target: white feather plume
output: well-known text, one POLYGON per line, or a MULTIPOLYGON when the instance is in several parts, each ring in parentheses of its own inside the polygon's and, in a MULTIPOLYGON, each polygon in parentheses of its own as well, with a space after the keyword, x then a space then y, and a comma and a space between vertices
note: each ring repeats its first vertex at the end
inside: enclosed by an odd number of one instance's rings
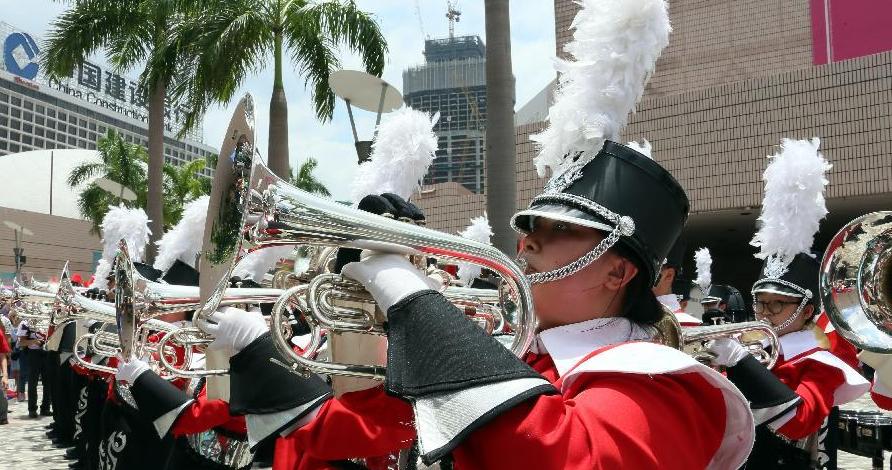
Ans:
POLYGON ((238 276, 242 279, 250 279, 258 283, 262 281, 265 274, 273 268, 278 261, 291 255, 295 247, 287 246, 277 246, 260 249, 249 253, 241 260, 233 271, 232 277, 238 276))
POLYGON ((158 247, 158 255, 154 263, 153 267, 163 272, 168 270, 178 259, 190 266, 194 267, 197 254, 201 251, 209 200, 209 196, 203 196, 186 204, 180 222, 170 230, 156 243, 158 247))
POLYGON ((574 30, 573 39, 564 47, 574 60, 556 60, 555 67, 559 74, 559 85, 554 103, 549 110, 549 126, 544 132, 530 137, 539 144, 539 152, 534 161, 539 177, 544 177, 548 168, 554 178, 569 166, 577 152, 584 152, 581 163, 593 158, 601 149, 606 139, 616 140, 643 93, 646 82, 653 70, 657 59, 668 42, 671 29, 665 0, 624 0, 619 2, 599 0, 576 0, 582 7, 570 27, 574 30))
POLYGON ((819 151, 820 139, 814 138, 810 140, 783 139, 780 154, 767 157, 771 160, 763 175, 765 185, 762 212, 759 218, 760 227, 750 244, 760 249, 755 256, 760 259, 774 256, 785 268, 798 253, 809 253, 821 220, 827 213, 824 192, 827 183, 826 172, 832 167, 819 151))
POLYGON ((695 282, 701 289, 706 296, 712 283, 711 271, 712 259, 709 248, 700 248, 695 252, 694 257, 697 276, 695 282))
POLYGON ((384 116, 378 128, 370 160, 361 164, 358 168, 353 182, 352 197, 355 205, 364 197, 371 194, 394 193, 406 199, 418 188, 434 157, 439 140, 432 130, 439 118, 439 112, 432 117, 424 112, 415 110, 409 107, 403 107, 384 116))
POLYGON ((149 220, 143 209, 139 208, 127 208, 121 205, 110 207, 100 226, 102 235, 103 251, 101 260, 97 264, 97 269, 94 282, 97 288, 103 289, 107 287, 106 278, 111 269, 111 264, 116 254, 120 240, 124 239, 127 244, 131 259, 135 261, 141 261, 145 253, 145 249, 151 233, 148 226, 149 220))
MULTIPOLYGON (((486 244, 491 244, 491 239, 493 232, 486 213, 481 216, 472 218, 469 226, 464 230, 458 234, 465 238, 486 244)), ((478 265, 471 263, 459 262, 457 275, 463 282, 466 286, 470 286, 471 282, 481 274, 482 268, 478 265)))
POLYGON ((634 150, 651 159, 653 159, 652 152, 652 144, 646 139, 642 139, 642 142, 635 141, 627 142, 626 146, 634 150))

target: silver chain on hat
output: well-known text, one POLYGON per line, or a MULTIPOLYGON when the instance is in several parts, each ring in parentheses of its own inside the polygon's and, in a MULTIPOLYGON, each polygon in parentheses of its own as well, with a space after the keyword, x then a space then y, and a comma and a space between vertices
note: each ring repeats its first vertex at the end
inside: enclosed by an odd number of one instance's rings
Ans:
POLYGON ((754 299, 756 292, 756 285, 760 285, 767 282, 779 284, 790 288, 802 294, 803 298, 796 310, 790 317, 779 325, 774 327, 774 330, 778 332, 783 330, 791 325, 798 319, 807 303, 814 296, 811 290, 785 280, 777 278, 771 278, 769 277, 758 280, 751 292, 754 299))
MULTIPOLYGON (((534 199, 533 203, 546 203, 550 202, 565 203, 588 210, 602 217, 614 225, 614 229, 590 251, 576 260, 562 267, 543 273, 534 273, 527 276, 530 284, 536 284, 556 281, 570 276, 583 269, 599 258, 617 242, 621 236, 631 236, 635 231, 635 222, 631 217, 619 215, 600 205, 584 197, 563 193, 557 194, 543 194, 534 199)), ((518 261, 524 269, 527 265, 527 261, 520 257, 518 261)))

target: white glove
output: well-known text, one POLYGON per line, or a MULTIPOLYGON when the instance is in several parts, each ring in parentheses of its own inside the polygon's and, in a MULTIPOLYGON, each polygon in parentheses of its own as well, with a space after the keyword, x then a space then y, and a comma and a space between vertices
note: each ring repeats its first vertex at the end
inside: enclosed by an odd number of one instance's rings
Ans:
POLYGON ((748 356, 749 353, 737 340, 730 338, 719 338, 711 341, 708 345, 708 350, 717 356, 713 360, 713 364, 729 367, 733 367, 748 356))
POLYGON ((199 319, 199 327, 216 337, 210 346, 211 349, 227 352, 230 357, 238 353, 256 339, 269 330, 266 320, 260 312, 249 312, 233 307, 226 307, 210 315, 210 321, 199 319))
POLYGON ((135 383, 138 377, 145 372, 150 370, 150 366, 145 361, 138 359, 133 359, 127 362, 121 362, 118 367, 115 376, 117 381, 131 384, 135 383))
POLYGON ((409 262, 405 256, 391 253, 381 253, 363 249, 361 256, 361 261, 349 263, 342 268, 342 275, 361 283, 372 296, 382 311, 386 313, 390 307, 411 294, 424 290, 439 288, 439 283, 428 277, 409 262))

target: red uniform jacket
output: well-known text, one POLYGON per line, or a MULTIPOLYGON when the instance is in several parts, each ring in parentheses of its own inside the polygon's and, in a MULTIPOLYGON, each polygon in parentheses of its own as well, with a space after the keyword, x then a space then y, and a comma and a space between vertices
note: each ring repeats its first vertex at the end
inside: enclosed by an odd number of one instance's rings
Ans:
POLYGON ((218 427, 240 435, 247 434, 244 416, 230 416, 228 402, 219 399, 207 400, 206 387, 203 386, 194 401, 184 408, 179 414, 170 431, 175 436, 199 433, 218 427))
POLYGON ((860 362, 857 356, 858 349, 838 333, 825 312, 821 312, 817 317, 815 321, 819 328, 823 330, 828 339, 830 344, 829 351, 838 357, 855 370, 859 370, 860 362))
POLYGON ((828 351, 829 341, 818 326, 804 330, 787 334, 780 338, 782 354, 772 370, 778 378, 797 393, 803 399, 797 407, 769 425, 780 434, 790 439, 796 440, 804 438, 816 432, 829 414, 832 407, 852 401, 865 393, 869 387, 869 383, 856 371, 850 367, 841 359, 828 351))
MULTIPOLYGON (((580 348, 581 333, 594 331, 583 324, 557 342, 544 341, 549 352, 529 353, 524 360, 561 390, 561 394, 534 398, 506 412, 473 433, 453 452, 456 469, 565 469, 662 468, 666 469, 737 468, 749 453, 753 440, 753 421, 747 402, 736 388, 716 372, 701 365, 680 352, 649 343, 631 342, 605 347, 596 340, 587 347, 580 348)), ((332 468, 325 462, 371 455, 383 455, 408 446, 415 437, 412 408, 402 400, 387 396, 379 388, 343 395, 324 404, 311 422, 278 441, 275 470, 332 468)), ((630 324, 619 322, 615 328, 626 334, 630 324)))

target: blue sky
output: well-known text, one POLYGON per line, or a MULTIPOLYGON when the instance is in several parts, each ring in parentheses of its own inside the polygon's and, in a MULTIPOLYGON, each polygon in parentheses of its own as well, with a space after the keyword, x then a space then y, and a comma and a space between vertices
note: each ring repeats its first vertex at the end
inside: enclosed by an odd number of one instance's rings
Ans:
MULTIPOLYGON (((291 164, 296 167, 309 156, 321 161, 316 173, 337 199, 347 199, 354 172, 357 164, 349 122, 343 102, 339 100, 333 121, 323 124, 315 119, 309 97, 303 86, 303 80, 293 68, 286 67, 285 86, 289 107, 289 139, 291 164)), ((383 78, 402 90, 402 70, 423 63, 423 42, 426 36, 435 38, 448 36, 445 0, 356 0, 358 5, 376 16, 389 43, 390 51, 383 78)), ((521 106, 552 80, 554 51, 553 2, 549 0, 513 0, 511 5, 512 61, 517 83, 517 107, 521 106)), ((64 8, 66 4, 44 0, 0 0, 0 20, 39 36, 45 36, 48 25, 64 8)), ((253 93, 258 110, 258 140, 262 153, 267 141, 268 106, 272 85, 271 58, 267 58, 268 67, 246 81, 242 91, 253 93)), ((485 38, 483 0, 457 2, 462 13, 460 22, 456 24, 456 35, 475 34, 485 38)), ((215 148, 219 146, 234 104, 215 108, 207 114, 204 124, 205 143, 215 148)), ((360 138, 370 139, 373 132, 374 115, 360 110, 354 112, 360 138)), ((360 69, 360 61, 355 57, 343 52, 341 56, 343 68, 360 69)))

